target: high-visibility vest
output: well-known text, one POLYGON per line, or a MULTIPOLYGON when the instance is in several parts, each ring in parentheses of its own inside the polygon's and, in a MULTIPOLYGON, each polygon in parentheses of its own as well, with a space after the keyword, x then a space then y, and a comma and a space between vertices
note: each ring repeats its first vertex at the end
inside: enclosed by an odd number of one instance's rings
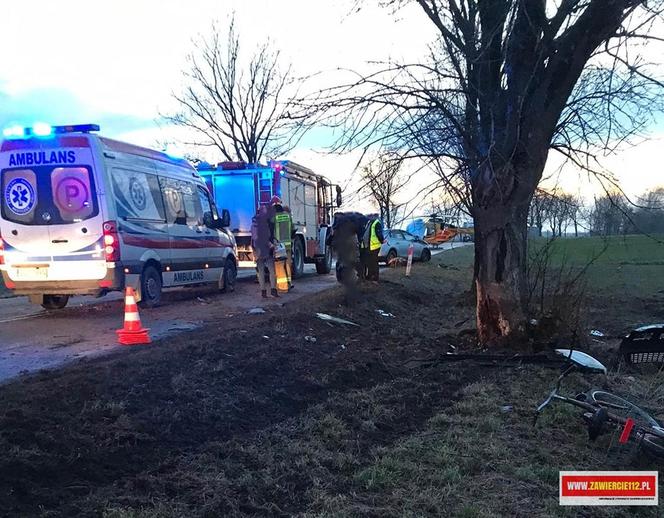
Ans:
POLYGON ((291 218, 289 214, 285 212, 281 212, 275 214, 275 239, 281 243, 288 247, 291 245, 291 235, 292 231, 291 224, 291 218))
POLYGON ((376 228, 379 223, 378 219, 373 221, 371 225, 370 244, 370 250, 372 251, 380 249, 382 245, 381 241, 377 238, 376 228))

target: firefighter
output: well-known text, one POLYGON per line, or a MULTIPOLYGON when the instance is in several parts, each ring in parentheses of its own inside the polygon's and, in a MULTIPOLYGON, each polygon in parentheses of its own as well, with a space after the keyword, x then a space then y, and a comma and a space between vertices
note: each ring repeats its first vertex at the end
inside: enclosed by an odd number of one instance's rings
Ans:
POLYGON ((379 266, 378 262, 379 252, 384 240, 382 225, 380 220, 377 214, 370 214, 364 232, 361 243, 361 255, 362 269, 367 280, 377 283, 379 280, 379 266))
POLYGON ((272 222, 274 230, 274 237, 276 241, 283 244, 286 250, 286 260, 285 264, 288 287, 289 291, 293 289, 292 278, 292 264, 293 256, 292 252, 293 244, 293 225, 290 210, 284 207, 281 200, 278 196, 274 196, 271 201, 273 210, 272 217, 272 222))
POLYGON ((277 297, 275 266, 273 253, 274 247, 273 243, 274 237, 268 208, 265 205, 261 206, 252 220, 252 246, 256 263, 257 275, 262 297, 267 299, 267 292, 265 270, 269 271, 269 280, 272 296, 277 297))

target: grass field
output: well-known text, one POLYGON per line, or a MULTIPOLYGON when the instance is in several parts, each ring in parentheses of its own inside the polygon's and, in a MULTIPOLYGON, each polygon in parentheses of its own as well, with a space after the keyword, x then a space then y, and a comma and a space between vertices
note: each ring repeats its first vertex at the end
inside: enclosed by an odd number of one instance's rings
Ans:
MULTIPOLYGON (((662 301, 664 292, 664 236, 659 236, 655 239, 645 236, 632 235, 628 236, 568 238, 555 240, 551 245, 551 271, 555 272, 561 268, 574 274, 585 267, 586 271, 579 281, 585 284, 588 325, 592 327, 602 325, 611 332, 618 335, 636 326, 664 319, 664 314, 662 301)), ((470 282, 470 270, 473 260, 473 247, 465 247, 447 252, 437 257, 442 264, 462 270, 470 282)), ((546 239, 535 239, 528 243, 531 257, 548 243, 546 239)))
MULTIPOLYGON (((633 235, 632 236, 592 237, 561 239, 554 241, 552 245, 551 263, 552 269, 560 268, 576 272, 587 266, 581 281, 585 284, 588 325, 600 326, 599 321, 610 332, 617 335, 621 334, 636 326, 661 321, 662 317, 662 295, 664 291, 664 236, 660 236, 661 241, 645 236, 633 235)), ((546 244, 546 240, 533 240, 530 244, 531 255, 546 244)))
MULTIPOLYGON (((592 265, 588 269, 588 280, 593 290, 605 294, 614 294, 626 291, 642 297, 654 295, 664 290, 664 236, 659 236, 654 239, 646 236, 636 235, 629 236, 595 237, 560 239, 554 242, 552 258, 554 264, 565 263, 578 268, 583 267, 592 261, 592 265)), ((535 250, 543 246, 546 240, 533 240, 530 245, 535 250)))

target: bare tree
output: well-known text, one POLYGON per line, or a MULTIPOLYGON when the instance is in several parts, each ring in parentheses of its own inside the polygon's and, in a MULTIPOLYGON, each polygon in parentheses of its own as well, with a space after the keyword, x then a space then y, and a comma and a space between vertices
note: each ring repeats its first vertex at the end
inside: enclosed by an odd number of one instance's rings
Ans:
POLYGON ((409 178, 401 172, 403 161, 394 153, 386 152, 381 154, 362 168, 361 172, 362 180, 361 190, 370 195, 378 207, 383 221, 387 228, 391 228, 398 210, 401 204, 397 203, 397 196, 406 184, 409 178))
POLYGON ((576 195, 570 195, 569 202, 570 200, 569 215, 571 220, 574 228, 574 236, 578 238, 579 232, 579 228, 581 224, 581 220, 583 217, 584 205, 583 200, 580 196, 576 195))
POLYGON ((575 220, 578 209, 577 202, 573 194, 561 192, 555 192, 550 195, 549 210, 549 214, 548 218, 551 224, 553 234, 561 238, 564 232, 566 232, 568 225, 575 220))
POLYGON ((528 225, 531 227, 536 227, 538 231, 538 236, 542 238, 544 224, 550 219, 552 200, 552 195, 545 190, 538 188, 534 194, 529 207, 528 225))
POLYGON ((207 37, 201 37, 195 44, 195 50, 188 56, 189 68, 185 71, 186 85, 183 92, 173 95, 181 108, 177 113, 165 116, 166 121, 191 130, 198 138, 184 143, 193 147, 215 150, 225 160, 255 163, 265 157, 275 158, 288 152, 295 146, 306 130, 307 115, 295 101, 297 95, 290 67, 282 71, 279 66, 279 51, 273 51, 269 42, 263 43, 248 61, 242 61, 240 38, 233 19, 228 29, 226 42, 222 41, 218 25, 213 24, 207 37))
POLYGON ((543 172, 550 148, 556 150, 581 167, 600 173, 594 166, 595 149, 611 149, 648 124, 654 110, 662 109, 658 89, 664 84, 654 75, 643 46, 664 40, 654 32, 661 29, 662 0, 411 0, 384 0, 380 3, 395 9, 414 2, 434 26, 438 37, 428 58, 420 63, 381 63, 373 72, 323 93, 318 100, 333 110, 329 120, 346 128, 344 146, 349 147, 380 141, 400 146, 408 155, 438 163, 448 187, 466 201, 475 223, 475 276, 479 341, 485 345, 515 344, 526 331, 527 312, 526 295, 527 219, 530 204, 543 172))
POLYGON ((593 209, 590 214, 591 232, 596 235, 613 235, 628 234, 634 230, 632 223, 632 207, 625 195, 621 192, 617 191, 613 191, 595 199, 593 209))
POLYGON ((660 234, 664 233, 664 187, 657 187, 646 192, 638 198, 638 205, 635 211, 634 218, 634 223, 637 231, 649 234, 660 234))

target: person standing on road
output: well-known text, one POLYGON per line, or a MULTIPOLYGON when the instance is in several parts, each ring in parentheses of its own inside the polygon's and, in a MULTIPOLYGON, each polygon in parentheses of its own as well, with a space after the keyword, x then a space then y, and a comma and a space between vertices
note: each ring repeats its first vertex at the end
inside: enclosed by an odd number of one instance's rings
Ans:
POLYGON ((292 239, 293 229, 292 217, 290 211, 283 206, 281 200, 278 196, 274 196, 271 201, 274 210, 272 223, 274 230, 274 236, 275 240, 284 245, 286 252, 286 260, 285 267, 289 291, 293 289, 292 279, 293 243, 292 239))
POLYGON ((379 252, 384 240, 382 224, 377 214, 370 214, 364 232, 361 244, 361 255, 363 270, 367 280, 378 283, 379 279, 379 267, 378 260, 379 252))
POLYGON ((276 287, 276 278, 273 252, 274 246, 274 233, 268 208, 264 204, 258 210, 252 221, 252 247, 256 261, 257 275, 262 297, 267 299, 267 291, 265 275, 265 270, 268 269, 271 292, 272 297, 278 297, 278 293, 276 287))

